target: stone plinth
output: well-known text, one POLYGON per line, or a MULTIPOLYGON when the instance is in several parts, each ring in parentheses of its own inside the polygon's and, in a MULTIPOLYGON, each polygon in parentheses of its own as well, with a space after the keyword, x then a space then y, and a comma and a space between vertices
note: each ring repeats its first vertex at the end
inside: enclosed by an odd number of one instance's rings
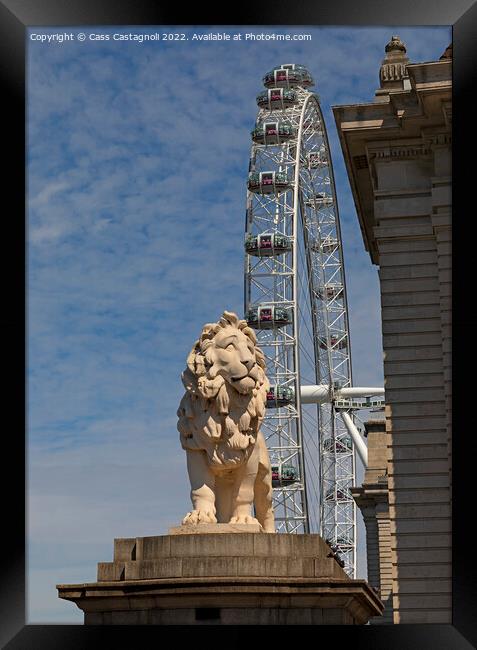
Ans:
POLYGON ((367 581, 350 579, 335 560, 328 546, 319 535, 276 534, 224 532, 220 534, 208 533, 191 533, 115 540, 113 562, 98 563, 98 582, 88 584, 58 585, 59 597, 72 601, 85 612, 85 624, 365 624, 370 617, 382 614, 383 605, 367 581))

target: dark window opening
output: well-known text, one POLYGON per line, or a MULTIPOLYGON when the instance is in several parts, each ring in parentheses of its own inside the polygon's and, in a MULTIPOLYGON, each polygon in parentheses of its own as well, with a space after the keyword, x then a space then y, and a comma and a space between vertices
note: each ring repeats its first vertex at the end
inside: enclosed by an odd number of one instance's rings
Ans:
POLYGON ((221 611, 220 608, 195 608, 195 620, 207 620, 220 619, 220 615, 221 611))

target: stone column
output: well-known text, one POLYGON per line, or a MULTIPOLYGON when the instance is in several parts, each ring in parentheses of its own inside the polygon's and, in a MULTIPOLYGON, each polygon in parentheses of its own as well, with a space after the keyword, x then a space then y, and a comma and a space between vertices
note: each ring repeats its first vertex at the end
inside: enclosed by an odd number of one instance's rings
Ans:
POLYGON ((374 147, 376 180, 375 213, 378 219, 373 231, 379 252, 386 401, 389 407, 387 426, 391 445, 389 463, 389 500, 391 524, 391 546, 394 585, 393 590, 394 623, 451 623, 451 511, 449 446, 450 440, 450 351, 449 290, 450 272, 446 265, 448 261, 448 232, 439 203, 448 206, 448 181, 435 176, 436 158, 428 140, 414 140, 404 145, 374 147))
POLYGON ((365 473, 363 485, 359 488, 352 488, 353 496, 362 513, 366 530, 366 542, 368 581, 378 594, 384 605, 384 611, 382 617, 374 617, 370 620, 370 624, 388 624, 393 622, 392 607, 392 577, 390 525, 388 495, 387 464, 388 450, 384 419, 368 421, 365 426, 368 443, 368 466, 365 473))

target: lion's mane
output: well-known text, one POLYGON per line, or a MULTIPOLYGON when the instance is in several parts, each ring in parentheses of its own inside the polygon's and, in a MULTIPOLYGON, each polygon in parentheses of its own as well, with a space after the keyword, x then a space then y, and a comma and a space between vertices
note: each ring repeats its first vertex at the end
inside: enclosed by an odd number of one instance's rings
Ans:
POLYGON ((269 384, 264 371, 265 361, 263 353, 257 346, 255 334, 245 320, 241 320, 233 313, 225 311, 218 322, 204 326, 200 337, 195 343, 187 359, 187 367, 182 374, 182 382, 186 390, 177 412, 179 419, 177 427, 180 433, 182 448, 189 450, 204 450, 207 454, 209 466, 217 469, 238 466, 246 462, 252 451, 264 416, 267 391, 269 384), (253 342, 255 364, 247 376, 253 379, 253 388, 246 394, 241 393, 221 374, 211 373, 216 335, 224 328, 232 328, 240 331, 253 342))

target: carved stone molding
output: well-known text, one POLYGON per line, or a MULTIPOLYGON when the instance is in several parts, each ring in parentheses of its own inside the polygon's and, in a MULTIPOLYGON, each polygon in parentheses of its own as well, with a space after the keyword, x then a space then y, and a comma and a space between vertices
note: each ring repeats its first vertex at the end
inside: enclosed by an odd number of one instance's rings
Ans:
POLYGON ((443 133, 429 134, 423 135, 424 140, 430 147, 437 146, 451 146, 452 142, 452 134, 447 132, 443 133))
POLYGON ((374 157, 380 161, 387 159, 405 159, 430 156, 432 153, 431 148, 425 143, 420 144, 410 145, 402 145, 387 147, 385 149, 374 151, 374 157))

